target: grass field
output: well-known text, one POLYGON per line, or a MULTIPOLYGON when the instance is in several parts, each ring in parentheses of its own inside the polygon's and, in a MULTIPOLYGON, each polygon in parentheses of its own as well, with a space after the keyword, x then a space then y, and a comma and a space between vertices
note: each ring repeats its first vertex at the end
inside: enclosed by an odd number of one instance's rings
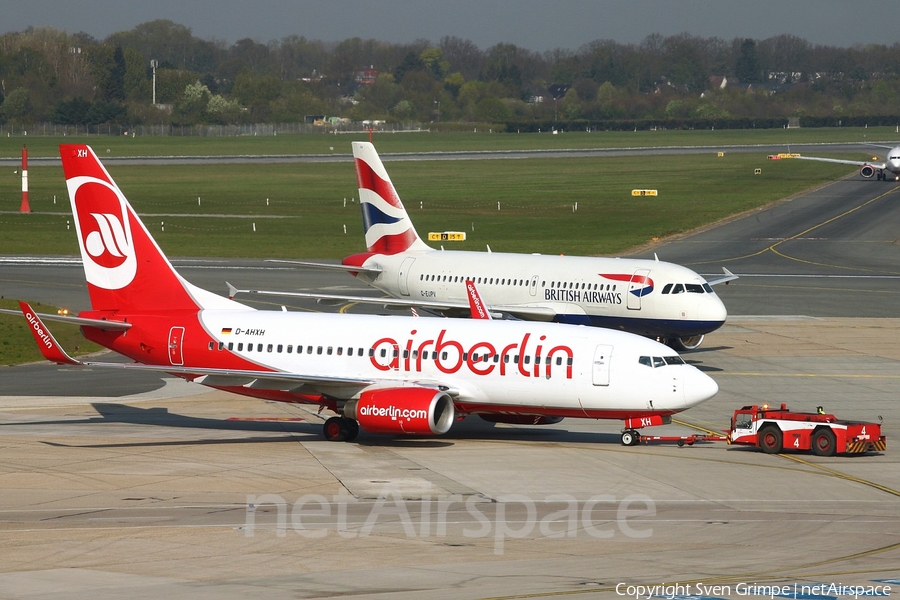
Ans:
MULTIPOLYGON (((468 240, 453 248, 504 251, 597 255, 616 253, 651 240, 691 229, 798 192, 854 171, 852 167, 804 161, 767 161, 764 154, 727 154, 722 158, 710 155, 661 156, 650 158, 591 158, 391 162, 386 166, 421 236, 430 231, 458 230, 467 232, 468 240), (658 189, 658 197, 631 197, 631 189, 658 189)), ((356 200, 357 190, 352 162, 313 164, 174 166, 114 166, 110 172, 166 252, 173 256, 336 258, 364 250, 362 223, 356 200)), ((0 254, 77 254, 63 177, 58 167, 30 168, 30 206, 36 214, 17 214, 21 196, 17 178, 5 177, 0 182, 0 210, 12 212, 0 215, 0 254)))
MULTIPOLYGON (((895 127, 868 128, 771 129, 757 130, 675 130, 620 132, 594 132, 574 131, 553 135, 549 133, 531 134, 499 134, 481 130, 469 133, 438 133, 420 132, 398 133, 374 133, 373 141, 382 153, 443 151, 634 147, 663 146, 708 146, 742 144, 784 144, 786 152, 788 144, 819 142, 884 142, 900 140, 900 134, 895 127)), ((36 135, 0 138, 0 158, 20 157, 23 144, 27 144, 30 157, 57 157, 60 143, 88 143, 101 156, 190 156, 255 154, 274 155, 319 154, 350 154, 350 141, 368 140, 368 133, 329 134, 328 133, 267 136, 209 137, 92 136, 60 137, 36 135)))

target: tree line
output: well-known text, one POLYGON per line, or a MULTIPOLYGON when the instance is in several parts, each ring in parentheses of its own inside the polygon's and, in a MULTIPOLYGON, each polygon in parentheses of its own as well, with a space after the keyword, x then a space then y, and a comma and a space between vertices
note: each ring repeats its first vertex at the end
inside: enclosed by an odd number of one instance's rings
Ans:
POLYGON ((187 26, 158 19, 98 40, 89 35, 50 28, 33 28, 0 36, 0 123, 52 122, 67 125, 178 125, 300 122, 325 116, 360 121, 437 123, 441 128, 475 122, 528 130, 550 127, 628 128, 635 126, 692 127, 780 127, 793 117, 809 125, 896 122, 900 75, 900 44, 841 47, 815 45, 787 33, 763 40, 650 35, 637 45, 599 39, 574 50, 560 48, 541 53, 503 42, 483 50, 467 39, 449 36, 435 44, 425 39, 402 45, 358 37, 332 43, 293 35, 264 44, 247 38, 232 44, 195 37, 187 26))

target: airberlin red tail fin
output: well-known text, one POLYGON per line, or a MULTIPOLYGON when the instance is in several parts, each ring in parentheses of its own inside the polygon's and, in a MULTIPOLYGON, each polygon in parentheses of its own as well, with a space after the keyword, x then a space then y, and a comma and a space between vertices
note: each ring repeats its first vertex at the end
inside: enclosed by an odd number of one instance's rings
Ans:
POLYGON ((72 144, 59 146, 92 307, 96 311, 120 311, 128 313, 167 310, 194 310, 227 300, 190 285, 179 276, 138 217, 125 197, 89 146, 72 144))

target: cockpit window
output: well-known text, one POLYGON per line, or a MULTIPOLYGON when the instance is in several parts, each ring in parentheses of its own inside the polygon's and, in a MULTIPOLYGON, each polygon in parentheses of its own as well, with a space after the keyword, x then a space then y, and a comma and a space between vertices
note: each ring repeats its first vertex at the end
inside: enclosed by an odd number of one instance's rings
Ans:
POLYGON ((683 293, 684 291, 684 286, 681 284, 675 284, 675 285, 672 291, 672 294, 676 294, 683 293))
POLYGON ((661 293, 664 294, 669 294, 673 286, 673 284, 669 283, 664 286, 663 289, 661 293))
POLYGON ((685 284, 686 290, 689 293, 698 293, 702 294, 704 291, 702 285, 698 284, 685 284))
POLYGON ((659 368, 668 365, 681 365, 686 364, 680 356, 677 355, 673 356, 659 357, 639 356, 639 364, 640 364, 654 368, 659 368))
POLYGON ((712 288, 708 283, 704 283, 703 285, 703 289, 708 293, 714 293, 712 288))

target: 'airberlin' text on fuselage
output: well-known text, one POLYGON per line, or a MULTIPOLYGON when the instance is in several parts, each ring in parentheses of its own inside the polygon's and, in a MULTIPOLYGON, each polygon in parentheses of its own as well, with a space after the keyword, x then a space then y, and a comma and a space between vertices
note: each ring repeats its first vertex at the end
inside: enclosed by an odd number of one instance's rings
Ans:
POLYGON ((414 340, 417 330, 412 330, 409 339, 402 344, 394 339, 387 337, 377 340, 371 347, 369 354, 372 365, 381 371, 400 370, 411 372, 422 372, 424 363, 433 363, 439 371, 450 374, 458 372, 464 367, 477 376, 486 376, 497 370, 501 376, 518 372, 523 377, 551 377, 554 366, 559 370, 564 366, 567 380, 572 378, 573 350, 562 344, 545 349, 546 335, 540 336, 537 344, 528 345, 532 334, 526 332, 520 342, 506 344, 502 348, 486 341, 477 342, 467 349, 460 343, 447 337, 447 329, 442 329, 436 339, 414 340))

